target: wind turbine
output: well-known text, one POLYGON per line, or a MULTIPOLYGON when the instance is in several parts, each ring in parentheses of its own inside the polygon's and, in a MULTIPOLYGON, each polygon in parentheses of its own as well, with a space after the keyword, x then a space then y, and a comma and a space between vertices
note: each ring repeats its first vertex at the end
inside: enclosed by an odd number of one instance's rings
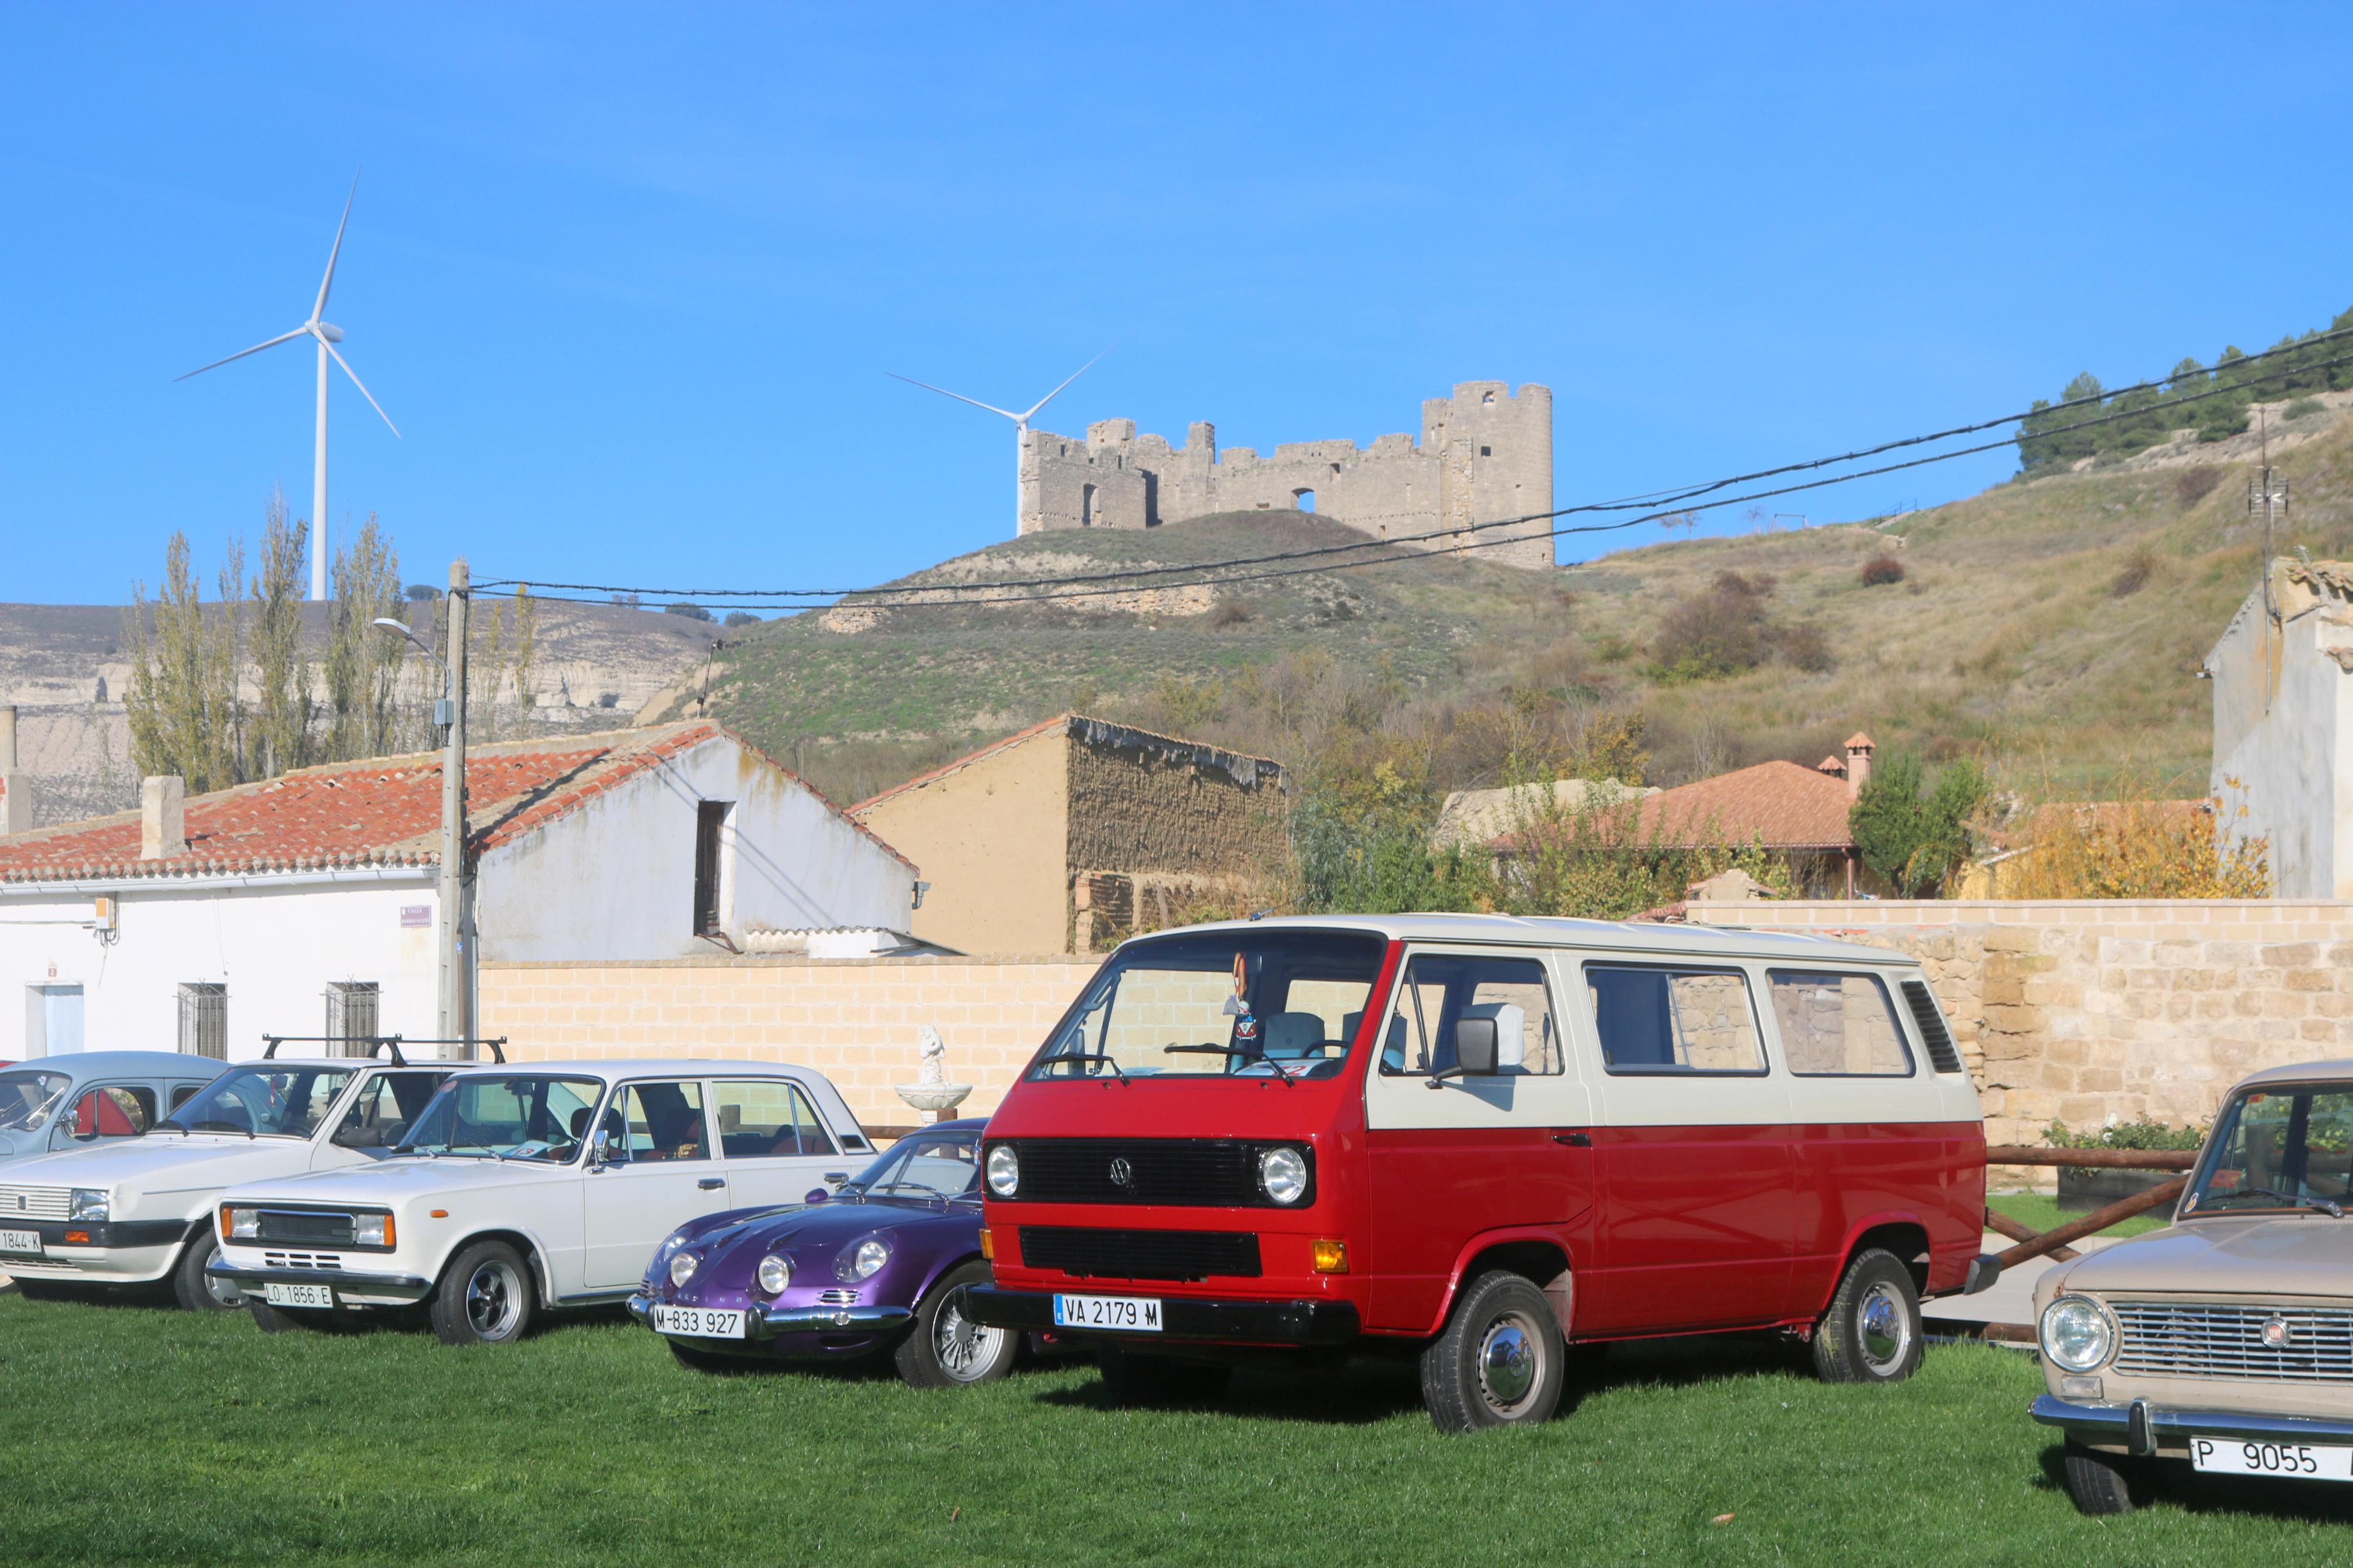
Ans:
POLYGON ((1017 536, 1021 532, 1021 497, 1023 485, 1033 467, 1033 447, 1029 422, 1044 406, 1104 355, 1101 352, 1026 410, 1017 413, 913 378, 889 372, 884 373, 907 383, 1013 420, 1017 441, 1017 481, 1016 511, 1017 536))
POLYGON ((312 311, 297 328, 174 379, 178 382, 302 336, 315 340, 317 351, 316 406, 313 499, 311 549, 311 599, 323 602, 328 596, 328 569, 326 527, 327 505, 329 362, 332 357, 398 438, 399 431, 333 345, 344 338, 343 331, 323 319, 358 178, 355 174, 312 311))

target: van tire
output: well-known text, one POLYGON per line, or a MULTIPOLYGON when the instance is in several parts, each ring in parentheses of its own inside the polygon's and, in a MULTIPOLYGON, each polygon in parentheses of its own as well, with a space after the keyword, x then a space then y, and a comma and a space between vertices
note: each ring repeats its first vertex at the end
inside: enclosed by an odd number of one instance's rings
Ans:
POLYGON ((1114 1405, 1148 1407, 1198 1405, 1213 1401, 1224 1392, 1232 1372, 1228 1364, 1187 1361, 1134 1352, 1118 1345, 1103 1345, 1097 1351, 1097 1361, 1106 1394, 1114 1405))
POLYGON ((2065 1445, 2064 1465, 2070 1495, 2079 1511, 2090 1517, 2129 1513, 2151 1500, 2149 1467, 2123 1456, 2104 1453, 2083 1446, 2071 1439, 2065 1445))
POLYGON ((913 1325, 893 1353, 894 1365, 902 1381, 916 1388, 970 1386, 1000 1379, 1011 1370, 1024 1338, 1018 1331, 985 1327, 965 1316, 965 1292, 972 1287, 990 1285, 994 1275, 987 1263, 975 1260, 950 1269, 916 1306, 913 1325))
POLYGON ((172 1294, 178 1306, 186 1310, 203 1312, 232 1310, 242 1304, 241 1293, 233 1286, 209 1279, 204 1268, 218 1256, 218 1243, 208 1225, 192 1235, 170 1277, 172 1294))
POLYGON ((1502 1269, 1482 1274, 1461 1293, 1444 1330, 1420 1357, 1420 1386, 1426 1408, 1441 1433, 1455 1434, 1502 1426, 1531 1425, 1549 1419, 1556 1411, 1562 1393, 1567 1360, 1562 1334, 1546 1296, 1525 1277, 1502 1269))
POLYGON ((1902 1381, 1917 1370, 1923 1352, 1924 1329, 1919 1300, 1910 1268, 1891 1253, 1877 1247, 1860 1251, 1848 1264, 1829 1308, 1816 1326, 1812 1341, 1816 1370, 1821 1381, 1836 1384, 1890 1384, 1902 1381))
POLYGON ((516 1248, 501 1241, 484 1240, 461 1248, 444 1271, 430 1307, 430 1321, 436 1335, 448 1345, 510 1342, 520 1338, 528 1328, 535 1309, 535 1289, 530 1267, 516 1248))

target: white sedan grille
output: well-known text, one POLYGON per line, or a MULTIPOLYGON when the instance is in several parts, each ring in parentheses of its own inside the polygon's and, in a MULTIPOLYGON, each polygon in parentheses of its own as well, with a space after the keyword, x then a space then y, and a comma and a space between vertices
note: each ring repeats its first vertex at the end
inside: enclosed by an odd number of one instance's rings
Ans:
POLYGON ((16 1218, 64 1221, 69 1216, 70 1189, 63 1188, 0 1185, 0 1225, 16 1218))

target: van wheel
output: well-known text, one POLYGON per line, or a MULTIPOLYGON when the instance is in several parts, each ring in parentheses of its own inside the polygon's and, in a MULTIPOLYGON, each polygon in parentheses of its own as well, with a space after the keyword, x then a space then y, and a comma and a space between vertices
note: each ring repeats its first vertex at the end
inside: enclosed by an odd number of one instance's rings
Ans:
POLYGON ((2147 1467, 2125 1457, 2100 1452, 2070 1440, 2065 1445, 2064 1465, 2070 1493, 2079 1511, 2091 1517, 2127 1513, 2148 1501, 2152 1489, 2147 1467))
POLYGON ((1223 1393, 1230 1378, 1231 1366, 1216 1363, 1198 1363, 1134 1352, 1119 1345, 1103 1345, 1096 1355, 1106 1394, 1113 1405, 1124 1406, 1160 1406, 1195 1405, 1212 1401, 1223 1393))
POLYGON ((209 1279, 204 1269, 219 1256, 217 1240, 208 1226, 191 1238, 171 1277, 172 1292, 177 1304, 184 1310, 195 1311, 231 1310, 242 1304, 242 1294, 233 1283, 209 1279))
POLYGON ((1482 1275, 1462 1292, 1445 1329, 1420 1356, 1420 1383, 1425 1405, 1440 1430, 1451 1434, 1500 1426, 1532 1424, 1552 1417, 1562 1394, 1566 1359, 1561 1333, 1548 1300, 1535 1284, 1521 1275, 1496 1269, 1482 1275))
POLYGON ((514 1247, 499 1241, 482 1241, 461 1249, 446 1268, 432 1302, 430 1319, 435 1333, 446 1344, 505 1343, 521 1337, 533 1317, 535 1294, 528 1267, 514 1247))
POLYGON ((969 1287, 989 1285, 993 1277, 987 1263, 975 1261, 948 1271, 917 1307, 911 1330, 894 1352, 894 1363, 902 1379, 917 1388, 965 1386, 999 1380, 1010 1370, 1021 1344, 1017 1331, 978 1324, 964 1315, 965 1292, 969 1287))
POLYGON ((1860 1252, 1850 1263, 1812 1338, 1817 1375, 1828 1383, 1890 1384, 1906 1379, 1917 1369, 1922 1356, 1923 1329, 1919 1300, 1909 1268, 1891 1253, 1876 1247, 1860 1252))

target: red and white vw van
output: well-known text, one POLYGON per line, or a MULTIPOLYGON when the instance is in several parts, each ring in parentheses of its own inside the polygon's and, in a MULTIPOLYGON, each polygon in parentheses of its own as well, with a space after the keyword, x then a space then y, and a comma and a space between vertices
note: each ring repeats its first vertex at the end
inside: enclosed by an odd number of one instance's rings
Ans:
POLYGON ((1921 1297, 1990 1284, 1993 1260, 1979 1258, 1986 1149, 1977 1095, 1916 963, 1886 950, 1730 929, 1461 915, 1269 919, 1190 928, 1127 942, 1097 972, 990 1121, 984 1156, 993 1288, 973 1291, 968 1314, 989 1325, 1041 1331, 1097 1346, 1115 1395, 1138 1398, 1213 1388, 1231 1361, 1274 1347, 1393 1348, 1419 1353, 1426 1405, 1447 1430, 1543 1419, 1557 1405, 1569 1345, 1642 1336, 1779 1327, 1810 1338, 1821 1375, 1836 1381, 1895 1381, 1918 1364, 1921 1297))

